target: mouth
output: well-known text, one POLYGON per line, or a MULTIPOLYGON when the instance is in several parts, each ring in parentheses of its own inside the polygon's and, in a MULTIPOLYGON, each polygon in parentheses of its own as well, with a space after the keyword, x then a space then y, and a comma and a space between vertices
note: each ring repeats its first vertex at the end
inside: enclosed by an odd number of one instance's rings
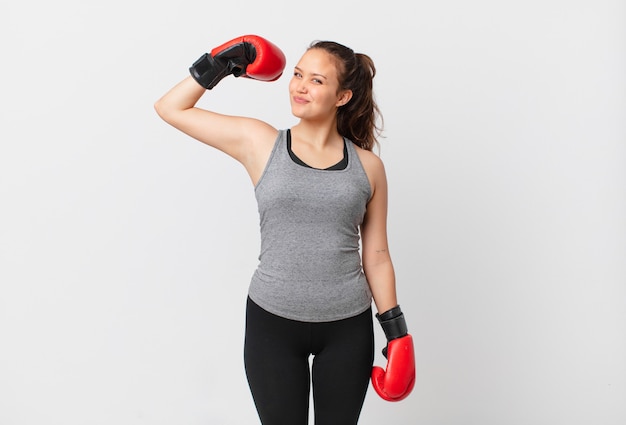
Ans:
POLYGON ((293 99, 293 102, 299 104, 303 104, 308 103, 308 100, 307 100, 303 98, 298 96, 295 96, 291 99, 293 99))

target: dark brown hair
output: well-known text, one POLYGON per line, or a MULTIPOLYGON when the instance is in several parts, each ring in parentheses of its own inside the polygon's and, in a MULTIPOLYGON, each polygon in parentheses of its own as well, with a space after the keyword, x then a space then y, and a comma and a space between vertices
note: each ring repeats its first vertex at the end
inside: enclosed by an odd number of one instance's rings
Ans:
POLYGON ((338 78, 340 90, 351 90, 353 95, 350 101, 338 109, 337 116, 337 127, 340 134, 349 139, 362 148, 371 151, 375 145, 378 145, 378 138, 382 131, 382 116, 373 95, 373 79, 376 74, 376 69, 371 58, 365 54, 357 53, 345 46, 332 41, 316 41, 310 44, 309 49, 321 49, 332 55, 336 59, 338 74, 338 78))

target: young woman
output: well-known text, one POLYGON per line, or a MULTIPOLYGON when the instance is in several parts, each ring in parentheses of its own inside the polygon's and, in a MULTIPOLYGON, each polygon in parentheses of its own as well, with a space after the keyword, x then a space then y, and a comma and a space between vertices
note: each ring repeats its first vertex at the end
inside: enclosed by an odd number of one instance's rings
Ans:
POLYGON ((204 93, 229 74, 270 82, 281 76, 286 60, 279 48, 261 37, 252 35, 237 38, 217 47, 197 60, 190 69, 191 75, 174 87, 155 104, 156 111, 168 123, 192 137, 231 156, 245 167, 254 186, 260 214, 261 248, 259 263, 250 283, 247 303, 244 357, 246 372, 252 395, 262 423, 266 425, 300 425, 308 422, 309 389, 312 381, 316 425, 344 425, 357 424, 370 379, 377 393, 386 400, 395 401, 405 398, 413 388, 415 374, 413 344, 396 297, 395 277, 387 239, 387 183, 383 161, 371 150, 377 143, 379 111, 373 95, 373 81, 376 71, 371 58, 335 42, 323 41, 312 43, 296 65, 289 85, 290 109, 299 122, 289 129, 277 129, 265 122, 252 118, 224 115, 194 106, 204 93), (373 368, 374 342, 371 305, 372 297, 388 341, 384 353, 388 360, 387 369, 373 368), (311 370, 308 359, 313 355, 311 370))

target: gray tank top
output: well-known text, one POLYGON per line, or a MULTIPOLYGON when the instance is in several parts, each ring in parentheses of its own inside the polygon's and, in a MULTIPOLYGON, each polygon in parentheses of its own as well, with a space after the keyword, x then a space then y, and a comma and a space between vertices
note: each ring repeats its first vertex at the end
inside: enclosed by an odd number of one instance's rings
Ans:
POLYGON ((357 315, 367 310, 371 305, 372 296, 361 265, 359 227, 363 220, 372 189, 352 142, 344 139, 347 146, 348 164, 344 170, 323 170, 305 167, 294 162, 287 151, 287 130, 280 130, 266 167, 255 188, 260 220, 261 246, 258 266, 253 275, 249 288, 249 297, 261 307, 276 315, 290 319, 309 322, 321 322, 339 320, 357 315))

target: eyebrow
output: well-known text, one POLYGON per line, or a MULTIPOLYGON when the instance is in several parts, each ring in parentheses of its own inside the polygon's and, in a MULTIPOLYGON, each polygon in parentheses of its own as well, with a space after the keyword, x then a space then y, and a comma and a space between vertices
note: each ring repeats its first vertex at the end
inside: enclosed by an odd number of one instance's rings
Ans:
MULTIPOLYGON (((325 79, 329 79, 324 75, 319 73, 312 73, 313 76, 317 76, 321 77, 325 79)), ((302 72, 303 70, 296 66, 295 65, 294 69, 302 72)))

